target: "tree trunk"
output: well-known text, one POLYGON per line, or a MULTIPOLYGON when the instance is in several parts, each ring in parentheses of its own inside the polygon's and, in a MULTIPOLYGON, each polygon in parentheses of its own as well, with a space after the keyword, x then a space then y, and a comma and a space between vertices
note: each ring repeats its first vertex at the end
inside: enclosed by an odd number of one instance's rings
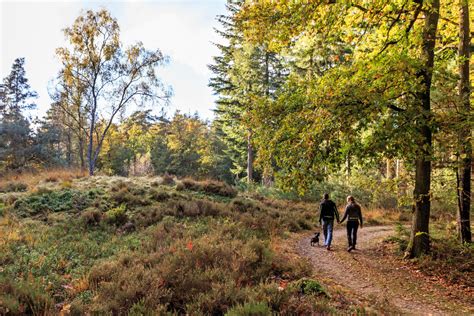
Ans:
POLYGON ((95 156, 93 153, 93 143, 95 124, 95 115, 94 112, 91 116, 91 120, 89 134, 89 142, 87 152, 87 157, 89 166, 89 175, 92 176, 94 175, 95 161, 95 156))
POLYGON ((470 227, 471 186, 471 172, 472 156, 471 133, 470 122, 466 120, 469 116, 471 110, 470 105, 470 89, 469 66, 470 52, 469 48, 470 40, 468 0, 460 0, 460 13, 459 34, 460 40, 458 53, 460 58, 459 73, 459 81, 458 86, 460 101, 460 112, 462 116, 458 138, 460 149, 460 163, 458 168, 459 178, 457 191, 458 193, 458 227, 461 243, 468 242, 472 242, 472 237, 470 227))
POLYGON ((72 165, 72 136, 69 130, 66 135, 67 139, 66 148, 66 159, 68 168, 70 168, 72 165))
POLYGON ((247 141, 247 182, 252 184, 253 180, 253 168, 254 154, 254 150, 251 142, 252 140, 252 130, 248 130, 247 141))
POLYGON ((351 170, 352 166, 351 161, 351 157, 349 153, 348 153, 346 157, 346 178, 349 179, 351 175, 351 170))
POLYGON ((82 136, 81 135, 78 139, 79 150, 79 154, 80 164, 81 171, 85 171, 86 167, 85 165, 84 152, 84 140, 82 136))
POLYGON ((423 88, 418 95, 421 102, 420 112, 421 116, 417 127, 421 137, 418 146, 419 150, 418 155, 415 161, 415 174, 414 207, 412 227, 410 240, 407 248, 406 257, 417 257, 430 251, 429 225, 430 207, 431 162, 432 138, 432 133, 430 125, 431 109, 430 94, 434 61, 434 52, 439 16, 439 9, 440 5, 439 0, 433 0, 430 7, 425 10, 425 22, 423 30, 423 35, 422 54, 424 65, 417 75, 422 79, 423 88))
POLYGON ((394 173, 392 167, 392 160, 390 158, 386 158, 386 178, 389 179, 393 179, 394 177, 394 173))

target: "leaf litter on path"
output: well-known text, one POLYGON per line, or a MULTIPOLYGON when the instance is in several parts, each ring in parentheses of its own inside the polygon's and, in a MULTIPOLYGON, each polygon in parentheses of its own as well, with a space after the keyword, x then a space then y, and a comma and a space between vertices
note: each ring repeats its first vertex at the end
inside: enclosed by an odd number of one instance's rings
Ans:
POLYGON ((294 246, 300 255, 310 259, 313 265, 315 277, 328 286, 342 292, 357 303, 361 303, 370 310, 391 314, 395 313, 425 315, 454 314, 474 314, 474 298, 470 291, 461 291, 456 288, 448 287, 441 280, 423 275, 420 271, 413 270, 409 265, 392 254, 382 251, 379 246, 383 239, 395 233, 392 226, 372 226, 359 230, 358 239, 358 249, 349 253, 346 249, 346 237, 344 228, 335 230, 332 251, 328 251, 322 247, 310 247, 310 235, 298 235, 294 241, 294 246))

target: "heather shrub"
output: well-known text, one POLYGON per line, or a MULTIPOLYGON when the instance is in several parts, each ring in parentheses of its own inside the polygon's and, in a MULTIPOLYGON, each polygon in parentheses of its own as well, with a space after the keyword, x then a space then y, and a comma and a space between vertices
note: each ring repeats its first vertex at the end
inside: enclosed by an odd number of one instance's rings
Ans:
POLYGON ((300 280, 299 280, 296 285, 298 286, 301 293, 305 295, 322 295, 329 296, 327 292, 322 286, 320 283, 314 280, 305 278, 300 280))
POLYGON ((175 183, 174 177, 170 175, 166 174, 162 176, 161 177, 161 184, 166 185, 174 185, 175 183))
MULTIPOLYGON (((243 230, 230 224, 217 224, 214 220, 207 225, 204 231, 197 227, 186 233, 181 224, 171 219, 165 219, 156 228, 149 232, 152 237, 149 244, 139 252, 124 254, 113 260, 104 262, 91 269, 88 279, 100 305, 93 305, 91 311, 102 312, 123 313, 139 302, 144 306, 151 309, 160 305, 167 305, 169 311, 180 313, 193 311, 199 314, 223 314, 232 306, 244 303, 253 292, 252 288, 274 275, 275 255, 269 247, 268 242, 243 235, 239 236, 222 233, 226 230, 241 231, 243 230)), ((296 275, 289 272, 289 276, 296 275)))
POLYGON ((123 182, 119 182, 119 183, 111 188, 110 199, 119 205, 121 204, 125 204, 129 207, 142 206, 150 205, 151 203, 147 197, 145 189, 137 187, 132 187, 128 185, 123 182))
POLYGON ((97 226, 101 221, 103 217, 103 213, 101 211, 94 208, 92 208, 84 211, 81 215, 82 222, 83 222, 85 226, 97 226))
POLYGON ((82 211, 92 204, 95 199, 101 194, 99 190, 94 189, 84 192, 76 190, 66 189, 64 190, 40 192, 24 197, 19 198, 13 205, 14 212, 22 217, 32 216, 44 214, 48 212, 78 211, 82 211))
POLYGON ((141 209, 134 213, 132 217, 131 216, 131 221, 138 227, 147 227, 155 224, 161 221, 165 215, 163 210, 161 207, 153 206, 141 209))
POLYGON ((22 182, 8 182, 0 186, 0 193, 17 192, 22 192, 27 191, 28 187, 27 184, 26 184, 22 182))
POLYGON ((203 200, 194 199, 190 200, 171 200, 163 206, 164 212, 167 215, 171 215, 175 216, 179 218, 187 217, 210 216, 215 216, 222 215, 225 211, 222 205, 214 202, 203 200))
POLYGON ((44 315, 52 313, 53 301, 46 291, 41 286, 38 281, 31 278, 27 280, 16 280, 0 277, 0 313, 3 315, 44 315))
POLYGON ((152 200, 159 202, 163 202, 171 198, 170 194, 164 191, 158 190, 151 190, 150 192, 150 196, 152 200))
POLYGON ((107 223, 116 225, 117 226, 125 224, 126 221, 127 223, 128 217, 126 213, 126 205, 122 204, 119 206, 111 209, 105 213, 105 218, 107 222, 107 223))
POLYGON ((249 212, 253 214, 253 213, 261 211, 261 208, 256 202, 249 199, 243 198, 236 198, 232 200, 231 204, 231 208, 232 210, 237 212, 244 213, 249 212))
POLYGON ((44 182, 49 183, 53 183, 58 182, 58 177, 53 175, 49 176, 44 179, 44 182))
POLYGON ((267 304, 268 303, 261 302, 257 303, 245 303, 245 304, 234 307, 228 311, 225 315, 228 316, 265 316, 270 315, 272 314, 272 310, 270 308, 267 304))
POLYGON ((291 314, 289 306, 296 308, 298 299, 307 308, 313 308, 316 295, 304 295, 296 287, 281 290, 277 280, 293 283, 310 275, 310 263, 282 252, 269 241, 294 225, 295 231, 307 228, 314 215, 304 203, 282 202, 265 198, 257 201, 248 196, 231 199, 229 194, 223 192, 219 184, 208 185, 213 181, 192 181, 191 188, 179 193, 143 180, 135 181, 110 180, 104 176, 76 182, 74 189, 47 190, 26 195, 21 194, 11 213, 25 217, 46 214, 45 218, 21 219, 21 231, 18 235, 8 234, 16 240, 0 243, 0 264, 8 278, 14 279, 31 273, 50 293, 57 312, 63 307, 73 315, 96 314, 136 315, 173 314, 206 315, 223 315, 228 312, 259 311, 258 302, 267 302, 266 311, 273 313, 291 314), (91 184, 104 189, 89 189, 91 184))
POLYGON ((178 190, 186 190, 197 191, 205 193, 217 195, 225 197, 229 197, 231 198, 237 196, 237 190, 227 184, 223 182, 213 180, 197 181, 190 179, 182 179, 178 184, 176 188, 178 190))

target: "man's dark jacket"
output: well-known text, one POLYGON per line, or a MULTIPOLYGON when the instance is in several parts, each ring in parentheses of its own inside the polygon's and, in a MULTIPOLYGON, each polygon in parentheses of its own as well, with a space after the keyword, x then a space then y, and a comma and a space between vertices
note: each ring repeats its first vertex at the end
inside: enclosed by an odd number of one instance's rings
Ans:
POLYGON ((320 216, 319 221, 321 224, 323 219, 327 221, 333 221, 335 217, 339 222, 339 214, 336 205, 333 201, 328 199, 329 200, 323 200, 320 204, 320 216))

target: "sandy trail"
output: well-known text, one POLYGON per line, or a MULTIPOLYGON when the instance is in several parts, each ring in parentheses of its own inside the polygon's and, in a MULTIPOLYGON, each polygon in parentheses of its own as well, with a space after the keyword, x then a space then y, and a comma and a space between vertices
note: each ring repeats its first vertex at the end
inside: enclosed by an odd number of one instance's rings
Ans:
POLYGON ((447 287, 436 282, 416 271, 405 266, 403 262, 392 256, 387 256, 381 251, 379 246, 383 239, 394 233, 393 226, 386 226, 366 227, 359 229, 357 249, 349 253, 346 251, 347 243, 345 225, 344 229, 340 226, 334 233, 332 250, 328 251, 323 247, 309 247, 311 235, 305 236, 297 241, 296 247, 299 254, 310 259, 314 267, 315 276, 325 284, 338 290, 358 304, 367 306, 375 312, 389 314, 437 315, 456 314, 474 314, 474 297, 471 292, 460 291, 454 287, 447 287))

